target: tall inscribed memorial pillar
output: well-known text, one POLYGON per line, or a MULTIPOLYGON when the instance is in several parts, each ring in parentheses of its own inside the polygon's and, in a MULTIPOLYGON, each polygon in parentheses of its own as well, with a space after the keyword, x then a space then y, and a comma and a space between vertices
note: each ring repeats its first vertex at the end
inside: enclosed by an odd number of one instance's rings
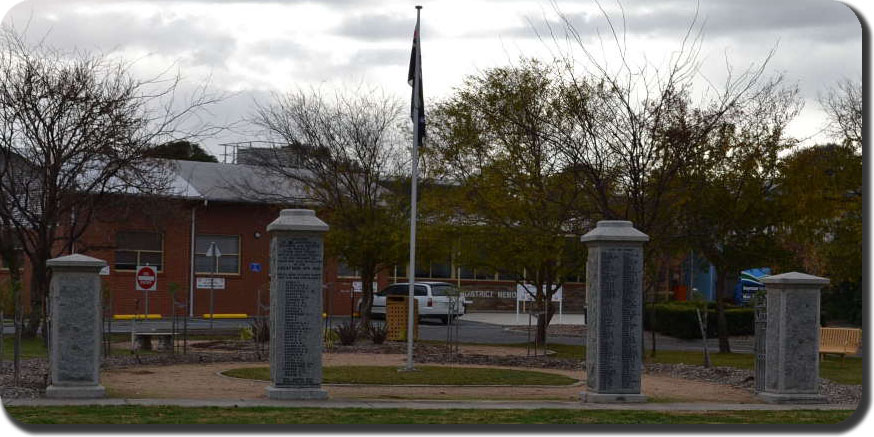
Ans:
POLYGON ((78 254, 48 260, 46 264, 52 272, 50 287, 50 355, 49 359, 51 382, 46 389, 46 396, 50 398, 100 398, 105 396, 105 389, 99 382, 102 328, 100 270, 106 266, 105 261, 78 254))
POLYGON ((266 228, 271 235, 270 254, 270 368, 272 384, 267 388, 267 396, 272 399, 327 399, 327 392, 322 389, 322 331, 321 327, 323 270, 323 237, 329 226, 315 216, 314 211, 302 209, 287 209, 281 211, 280 216, 266 228))
POLYGON ((630 221, 598 221, 597 227, 580 238, 588 247, 586 286, 587 317, 586 390, 581 393, 581 400, 586 403, 645 402, 646 398, 641 393, 642 338, 642 294, 643 244, 649 240, 648 236, 634 228, 630 221))

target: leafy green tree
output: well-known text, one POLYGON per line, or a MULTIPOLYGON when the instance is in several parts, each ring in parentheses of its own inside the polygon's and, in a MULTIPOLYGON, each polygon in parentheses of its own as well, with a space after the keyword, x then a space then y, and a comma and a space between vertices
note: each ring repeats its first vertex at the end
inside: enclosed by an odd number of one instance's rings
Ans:
POLYGON ((798 150, 784 158, 781 163, 779 185, 779 208, 787 213, 780 233, 783 244, 792 255, 786 267, 830 278, 833 283, 824 291, 823 304, 824 320, 832 319, 861 324, 862 294, 862 255, 863 227, 862 216, 863 202, 862 195, 863 163, 861 155, 852 142, 846 142, 842 145, 832 144, 820 145, 798 150))
POLYGON ((794 145, 794 140, 786 136, 784 129, 801 108, 796 87, 784 85, 781 78, 775 78, 756 93, 754 98, 735 108, 726 116, 718 129, 708 136, 704 152, 689 159, 689 164, 683 171, 683 180, 687 194, 678 206, 683 214, 681 222, 690 245, 705 256, 716 268, 717 325, 720 352, 730 352, 727 323, 725 316, 725 304, 741 270, 755 266, 775 263, 784 256, 778 240, 777 230, 782 221, 777 192, 778 185, 779 155, 794 145))
POLYGON ((536 286, 535 305, 545 310, 544 317, 538 317, 537 338, 542 344, 546 338, 546 329, 555 310, 550 300, 569 272, 579 272, 582 260, 567 258, 569 238, 577 244, 583 224, 580 220, 584 188, 576 184, 558 148, 555 120, 563 116, 553 67, 533 60, 522 60, 519 65, 495 68, 467 78, 456 92, 432 111, 430 125, 432 136, 428 158, 433 160, 436 176, 450 182, 451 188, 440 192, 438 207, 431 211, 444 214, 436 222, 453 223, 460 238, 460 263, 513 277, 519 283, 527 282, 536 286))
POLYGON ((216 158, 207 152, 198 144, 185 140, 175 140, 154 147, 146 152, 146 156, 156 158, 191 161, 212 162, 219 162, 216 158))

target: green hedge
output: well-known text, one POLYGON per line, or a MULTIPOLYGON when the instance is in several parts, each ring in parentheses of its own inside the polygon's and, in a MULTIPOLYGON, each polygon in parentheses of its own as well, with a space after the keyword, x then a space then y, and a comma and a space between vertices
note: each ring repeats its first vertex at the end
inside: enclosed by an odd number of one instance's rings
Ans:
MULTIPOLYGON (((655 327, 656 332, 673 337, 685 339, 699 339, 701 336, 694 304, 678 302, 656 304, 655 327)), ((727 307, 725 311, 728 327, 729 335, 754 335, 754 309, 747 307, 727 307)), ((717 336, 717 317, 714 303, 708 303, 707 338, 713 338, 717 336)), ((644 325, 647 330, 651 329, 651 318, 652 304, 646 304, 644 311, 644 325)))

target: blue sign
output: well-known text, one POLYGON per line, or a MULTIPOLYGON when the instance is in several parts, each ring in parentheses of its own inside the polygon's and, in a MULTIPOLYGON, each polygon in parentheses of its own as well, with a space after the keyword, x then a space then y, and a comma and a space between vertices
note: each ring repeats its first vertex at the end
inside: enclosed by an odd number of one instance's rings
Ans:
POLYGON ((250 263, 249 266, 251 272, 260 272, 262 271, 262 267, 261 263, 250 263))
POLYGON ((764 285, 759 279, 771 275, 771 269, 767 267, 762 268, 755 268, 742 271, 740 275, 740 280, 735 287, 735 302, 742 305, 748 305, 756 292, 766 289, 764 285))

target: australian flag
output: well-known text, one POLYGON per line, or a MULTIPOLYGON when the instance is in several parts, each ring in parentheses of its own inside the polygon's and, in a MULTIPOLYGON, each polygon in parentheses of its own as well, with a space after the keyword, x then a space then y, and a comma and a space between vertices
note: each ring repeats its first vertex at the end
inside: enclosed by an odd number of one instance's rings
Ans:
POLYGON ((411 101, 411 118, 414 124, 417 123, 416 127, 418 131, 418 138, 416 138, 416 145, 421 146, 425 133, 425 120, 424 105, 422 83, 421 58, 421 54, 419 32, 420 27, 418 13, 417 15, 417 22, 414 33, 413 42, 408 75, 408 83, 413 89, 411 101))

